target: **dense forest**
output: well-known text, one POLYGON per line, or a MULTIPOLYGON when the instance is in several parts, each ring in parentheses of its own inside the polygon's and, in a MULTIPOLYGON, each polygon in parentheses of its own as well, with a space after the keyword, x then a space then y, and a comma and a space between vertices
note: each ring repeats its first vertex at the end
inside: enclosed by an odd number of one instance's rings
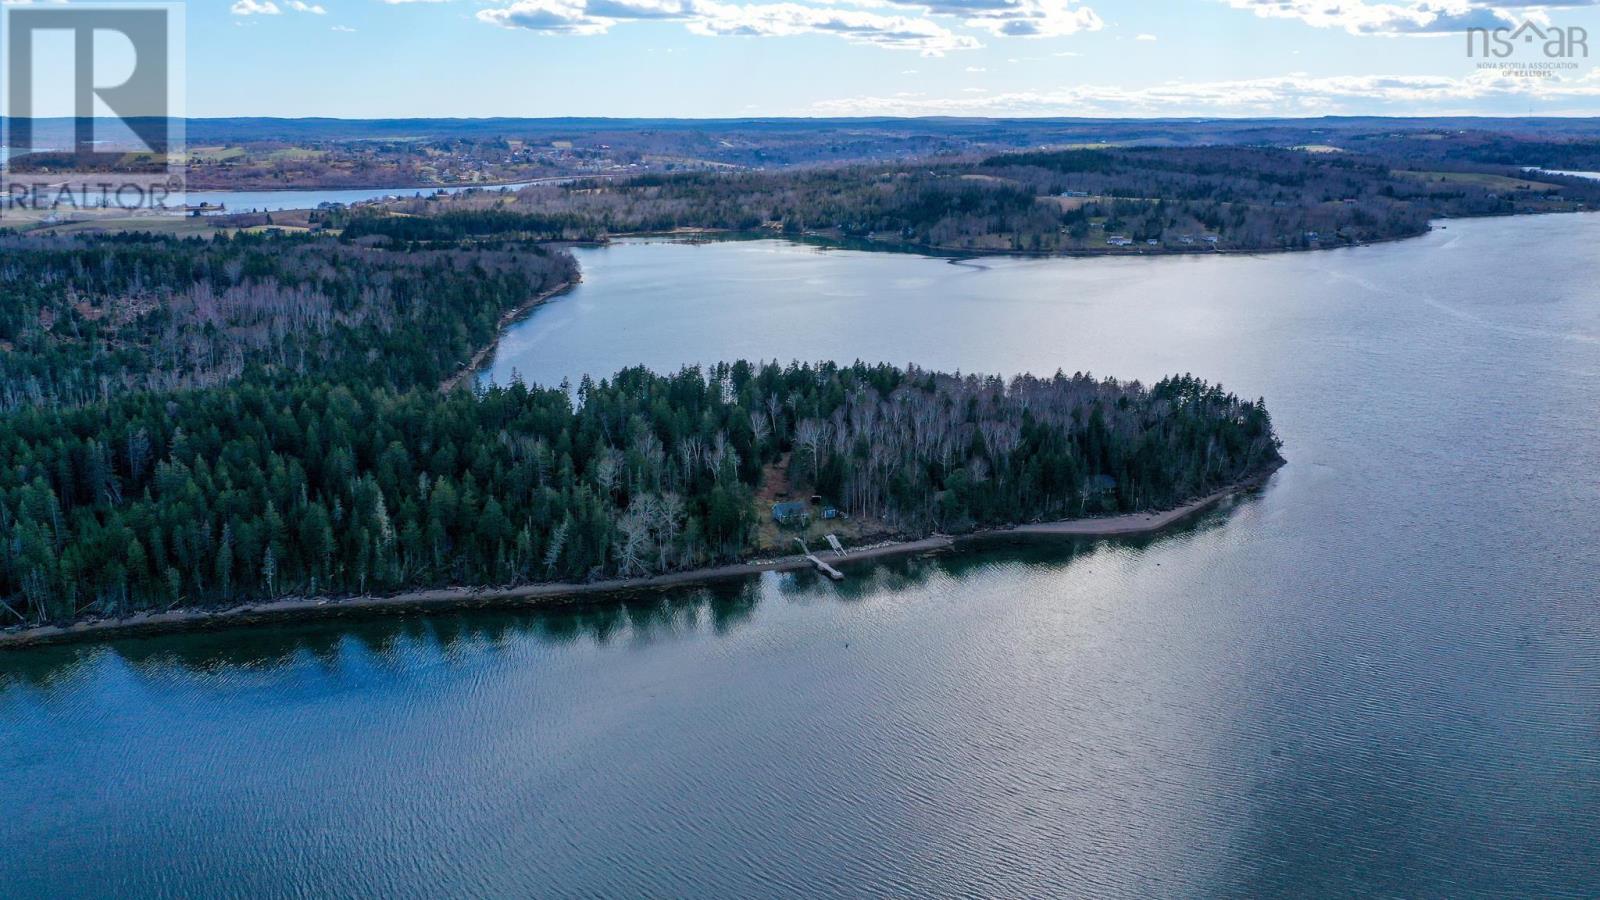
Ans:
POLYGON ((786 464, 788 480, 886 534, 966 530, 989 524, 1169 506, 1233 482, 1279 458, 1266 409, 1187 376, 1145 386, 1077 375, 1005 380, 863 365, 731 364, 664 375, 635 369, 578 385, 439 390, 507 311, 575 274, 567 254, 535 248, 460 246, 398 252, 323 238, 248 236, 203 241, 126 236, 64 239, 7 238, 6 289, 0 300, 8 394, 0 425, 0 617, 20 623, 311 594, 340 595, 425 586, 589 579, 685 569, 742 558, 759 549, 757 494, 768 471, 786 464))
POLYGON ((494 336, 502 312, 578 276, 571 255, 538 247, 422 249, 400 253, 305 237, 250 234, 181 240, 134 233, 94 237, 9 236, 0 240, 0 412, 26 405, 85 404, 128 390, 164 390, 217 386, 253 371, 263 377, 292 378, 313 374, 348 384, 373 380, 400 387, 440 382, 494 336))
POLYGON ((1392 131, 1363 135, 1350 141, 1351 148, 1391 158, 1402 158, 1415 163, 1432 165, 1440 162, 1474 166, 1501 166, 1515 170, 1529 165, 1547 169, 1593 172, 1600 171, 1600 139, 1595 135, 1559 134, 1536 128, 1520 133, 1476 129, 1462 130, 1392 131))
POLYGON ((6 415, 0 435, 0 593, 16 617, 30 621, 311 593, 361 593, 411 587, 640 575, 739 559, 755 549, 756 491, 765 466, 787 457, 792 482, 826 495, 848 512, 900 533, 1169 506, 1234 481, 1277 460, 1277 444, 1265 409, 1186 376, 1147 387, 1074 375, 1010 381, 856 365, 850 367, 734 364, 664 376, 635 369, 569 390, 518 385, 484 392, 356 388, 317 379, 279 387, 246 381, 208 390, 126 394, 93 406, 28 408, 6 415))
POLYGON ((326 213, 320 224, 343 230, 347 239, 373 238, 422 243, 507 235, 544 240, 598 240, 610 235, 692 228, 860 238, 924 249, 1039 252, 1142 250, 1184 251, 1294 249, 1345 245, 1421 234, 1432 218, 1575 210, 1600 205, 1600 182, 1441 160, 1430 169, 1415 169, 1395 160, 1342 152, 1226 146, 1222 147, 1092 148, 1003 154, 963 162, 936 161, 789 170, 650 174, 627 179, 533 186, 513 192, 482 192, 396 201, 385 207, 326 213))

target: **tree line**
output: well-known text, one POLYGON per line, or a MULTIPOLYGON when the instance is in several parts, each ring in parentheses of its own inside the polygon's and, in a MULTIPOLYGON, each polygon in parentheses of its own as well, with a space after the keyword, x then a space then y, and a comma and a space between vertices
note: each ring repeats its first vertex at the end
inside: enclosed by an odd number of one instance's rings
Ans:
POLYGON ((1421 234, 1432 218, 1570 209, 1600 203, 1600 185, 1567 178, 1553 189, 1548 183, 1510 184, 1520 171, 1479 165, 1478 172, 1503 179, 1439 178, 1400 159, 1359 154, 1240 146, 1095 148, 1000 154, 980 159, 903 162, 802 169, 650 174, 628 179, 533 186, 517 192, 482 192, 396 201, 385 208, 336 211, 325 215, 322 224, 358 238, 423 243, 499 236, 546 240, 596 240, 614 234, 701 228, 858 238, 928 249, 1046 252, 1105 249, 1112 233, 1171 250, 1303 248, 1373 241, 1421 234))
POLYGON ((501 248, 439 246, 399 253, 308 236, 239 233, 181 240, 138 233, 92 237, 0 236, 0 379, 0 412, 25 406, 89 403, 126 391, 164 391, 219 386, 252 372, 263 378, 293 379, 313 374, 346 382, 375 380, 394 385, 438 384, 494 336, 502 313, 578 276, 571 254, 526 244, 501 248))
POLYGON ((1148 386, 1078 375, 1006 380, 873 365, 732 363, 662 375, 637 368, 577 384, 440 391, 439 384, 492 335, 499 316, 573 273, 569 256, 553 251, 461 245, 404 252, 320 238, 239 237, 202 241, 142 236, 7 241, 6 378, 33 378, 33 389, 13 393, 0 415, 0 619, 26 623, 303 595, 345 595, 423 587, 587 580, 690 569, 744 558, 760 548, 758 491, 772 466, 787 465, 789 481, 887 533, 967 530, 997 523, 1165 507, 1233 482, 1279 458, 1267 410, 1186 375, 1148 386))

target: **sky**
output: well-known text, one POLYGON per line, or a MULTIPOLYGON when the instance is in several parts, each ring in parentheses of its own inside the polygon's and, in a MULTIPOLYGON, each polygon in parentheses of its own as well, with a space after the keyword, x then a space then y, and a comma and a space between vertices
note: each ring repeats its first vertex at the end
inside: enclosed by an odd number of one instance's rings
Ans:
POLYGON ((1469 28, 1514 28, 1528 20, 1543 32, 1600 44, 1600 0, 1482 2, 1478 0, 191 0, 185 5, 189 116, 529 116, 706 117, 891 115, 1053 116, 1600 115, 1600 65, 1580 48, 1552 58, 1543 42, 1519 41, 1505 60, 1468 56, 1469 28))

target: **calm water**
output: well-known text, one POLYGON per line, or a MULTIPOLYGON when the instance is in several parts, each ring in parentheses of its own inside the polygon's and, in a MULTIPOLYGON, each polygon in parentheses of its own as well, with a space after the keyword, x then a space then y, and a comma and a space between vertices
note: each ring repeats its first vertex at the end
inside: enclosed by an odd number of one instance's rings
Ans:
POLYGON ((1600 179, 1600 172, 1577 171, 1559 170, 1541 170, 1554 173, 1554 174, 1571 176, 1592 179, 1600 179))
POLYGON ((489 375, 547 380, 639 362, 664 366, 723 357, 859 358, 1000 371, 1082 369, 1138 379, 1191 370, 1270 402, 1291 463, 1262 491, 1156 541, 1019 547, 863 569, 839 587, 800 574, 583 610, 519 616, 464 615, 133 640, 0 656, 0 815, 7 837, 0 873, 7 894, 336 896, 1204 895, 1595 896, 1600 884, 1600 501, 1600 215, 1455 223, 1418 241, 1355 250, 1257 258, 952 262, 757 243, 625 246, 582 252, 586 283, 517 326, 489 375))
MULTIPOLYGON (((270 212, 274 211, 315 208, 324 203, 351 204, 395 197, 427 196, 441 191, 450 195, 474 188, 473 186, 451 187, 328 189, 257 191, 188 191, 184 198, 187 204, 225 205, 230 212, 260 211, 270 212)), ((515 190, 533 183, 524 183, 478 188, 484 190, 515 190)), ((567 179, 545 179, 544 181, 561 181, 567 179)))
MULTIPOLYGON (((351 204, 396 197, 427 196, 442 191, 448 195, 470 190, 514 190, 536 183, 558 183, 572 179, 559 178, 499 186, 465 186, 441 188, 435 187, 233 191, 187 191, 183 197, 184 204, 224 206, 228 212, 267 212, 315 208, 324 203, 351 204)), ((91 196, 86 199, 90 207, 99 206, 98 198, 91 196)))
POLYGON ((225 205, 230 212, 258 211, 270 212, 274 211, 317 208, 322 203, 352 204, 395 197, 406 198, 431 195, 437 193, 454 194, 472 190, 495 191, 513 191, 535 184, 563 184, 583 177, 608 178, 614 176, 601 174, 582 176, 557 176, 501 185, 467 185, 447 187, 328 189, 247 191, 188 191, 184 198, 187 204, 225 205))

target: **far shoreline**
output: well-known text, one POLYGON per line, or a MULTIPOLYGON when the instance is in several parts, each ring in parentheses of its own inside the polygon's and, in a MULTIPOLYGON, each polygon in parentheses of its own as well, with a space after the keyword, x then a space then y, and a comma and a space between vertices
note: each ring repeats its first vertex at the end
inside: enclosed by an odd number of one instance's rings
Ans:
MULTIPOLYGON (((504 588, 458 587, 410 591, 384 596, 288 598, 221 608, 189 608, 110 619, 94 619, 63 625, 14 626, 0 632, 0 650, 146 635, 254 626, 354 615, 362 617, 472 609, 527 611, 602 602, 641 592, 680 588, 747 578, 767 572, 789 572, 813 568, 805 556, 795 555, 768 560, 757 560, 634 579, 615 579, 591 583, 543 583, 504 588)), ((998 540, 1035 537, 1116 538, 1154 535, 1214 507, 1227 498, 1261 488, 1285 462, 1281 460, 1233 484, 1169 510, 998 527, 955 536, 935 534, 918 539, 892 541, 850 550, 844 557, 828 557, 827 563, 848 571, 862 562, 932 553, 953 552, 998 540)))
POLYGON ((687 245, 769 240, 822 249, 905 255, 956 261, 995 258, 1034 260, 1065 259, 1120 259, 1250 257, 1270 257, 1368 248, 1414 241, 1448 228, 1450 224, 1537 217, 1600 214, 1600 208, 1502 213, 1430 219, 1426 230, 1368 240, 1289 247, 1196 247, 1189 249, 1160 246, 1099 247, 1047 250, 964 248, 882 241, 869 238, 851 238, 819 232, 792 234, 778 231, 688 227, 651 231, 621 232, 602 235, 594 239, 563 241, 567 246, 601 248, 637 243, 675 243, 687 245))

